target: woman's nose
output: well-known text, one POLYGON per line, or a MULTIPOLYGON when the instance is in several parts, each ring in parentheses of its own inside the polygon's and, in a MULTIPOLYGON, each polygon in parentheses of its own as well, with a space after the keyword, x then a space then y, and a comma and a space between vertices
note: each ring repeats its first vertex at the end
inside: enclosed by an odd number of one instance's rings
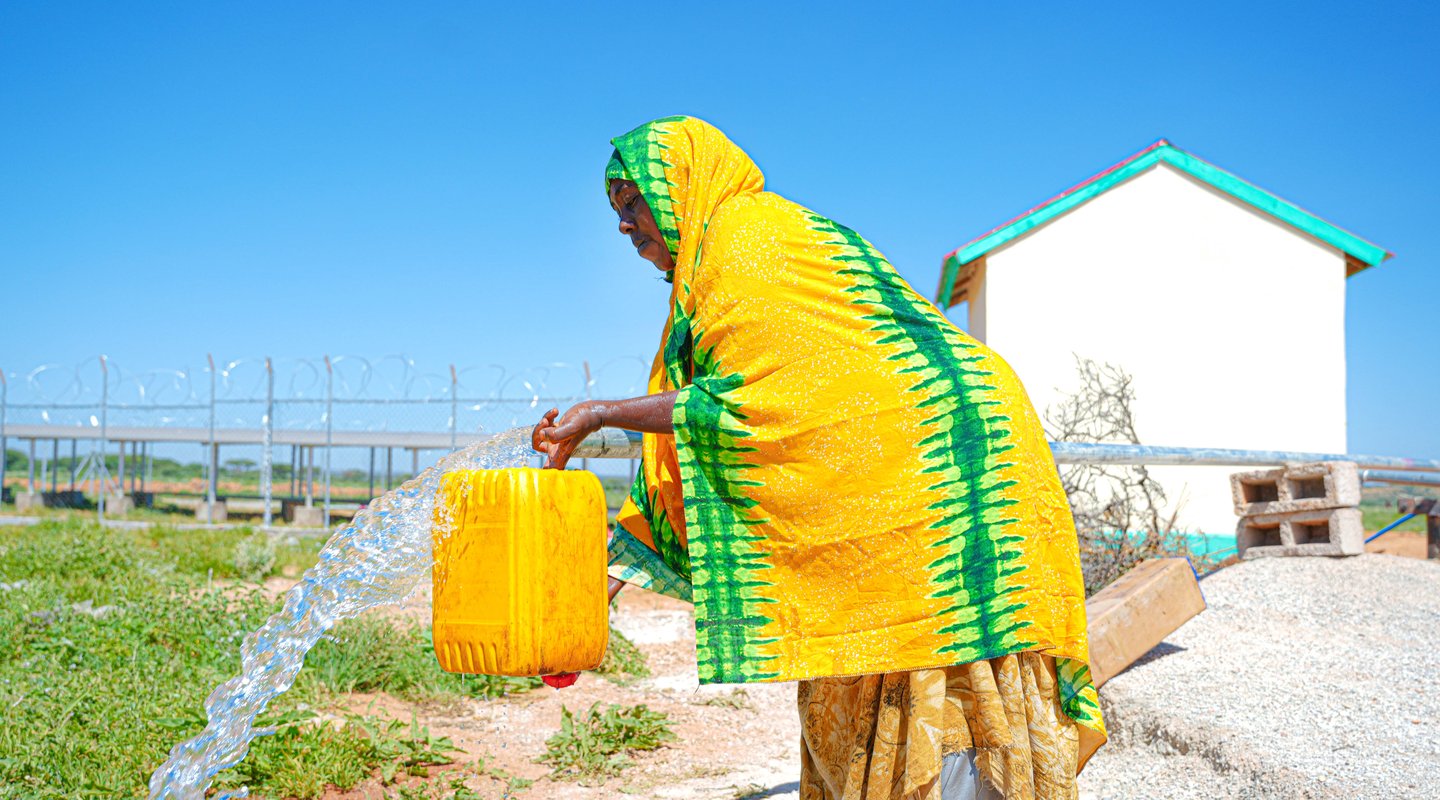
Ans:
POLYGON ((628 235, 634 232, 637 228, 633 221, 629 220, 622 216, 619 221, 619 232, 625 235, 628 235))

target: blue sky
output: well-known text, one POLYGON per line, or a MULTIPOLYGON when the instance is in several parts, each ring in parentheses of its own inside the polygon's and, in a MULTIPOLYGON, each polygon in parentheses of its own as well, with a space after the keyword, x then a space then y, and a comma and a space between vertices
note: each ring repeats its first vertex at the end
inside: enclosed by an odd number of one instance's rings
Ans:
POLYGON ((749 4, 582 5, 309 3, 8 3, 0 14, 0 366, 13 375, 42 363, 74 363, 103 352, 132 369, 202 365, 207 350, 218 357, 407 354, 424 365, 531 364, 650 355, 658 336, 666 288, 620 237, 599 188, 609 138, 653 117, 684 112, 712 120, 758 160, 771 188, 861 231, 924 293, 933 294, 943 253, 1161 136, 1396 253, 1395 259, 1348 281, 1350 450, 1440 458, 1439 392, 1440 227, 1433 222, 1440 186, 1433 145, 1440 122, 1440 19, 1422 3, 1278 7, 1271 4, 887 4, 875 6, 749 4))

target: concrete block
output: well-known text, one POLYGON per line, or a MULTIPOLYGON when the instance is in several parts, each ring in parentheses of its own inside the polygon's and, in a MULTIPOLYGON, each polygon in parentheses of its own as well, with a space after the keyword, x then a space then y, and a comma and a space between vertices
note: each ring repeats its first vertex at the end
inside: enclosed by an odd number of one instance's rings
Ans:
POLYGON ((1188 560, 1183 558, 1166 558, 1145 561, 1093 596, 1086 602, 1091 676, 1097 687, 1132 664, 1182 625, 1205 609, 1206 605, 1194 572, 1188 560))
POLYGON ((203 500, 195 507, 195 518, 202 523, 219 524, 227 521, 228 511, 226 500, 217 500, 212 506, 207 502, 203 500))
POLYGON ((19 512, 26 512, 39 509, 44 507, 43 498, 42 494, 37 492, 22 492, 16 496, 15 501, 16 510, 19 512))
POLYGON ((256 498, 237 498, 227 498, 228 512, 238 515, 245 515, 262 516, 265 508, 265 504, 263 500, 256 498))
POLYGON ((1364 552, 1364 532, 1360 510, 1356 508, 1336 508, 1250 516, 1242 519, 1237 526, 1237 553, 1244 559, 1280 556, 1348 556, 1364 552))
POLYGON ((1358 466, 1352 462, 1315 462, 1287 465, 1283 468, 1231 474, 1231 487, 1237 517, 1359 506, 1361 496, 1358 466))
POLYGON ((120 515, 126 514, 134 510, 135 506, 133 498, 129 494, 120 493, 106 496, 105 505, 107 514, 120 515))
POLYGON ((323 508, 316 506, 301 506, 294 507, 292 523, 299 527, 318 528, 324 526, 324 517, 323 508))

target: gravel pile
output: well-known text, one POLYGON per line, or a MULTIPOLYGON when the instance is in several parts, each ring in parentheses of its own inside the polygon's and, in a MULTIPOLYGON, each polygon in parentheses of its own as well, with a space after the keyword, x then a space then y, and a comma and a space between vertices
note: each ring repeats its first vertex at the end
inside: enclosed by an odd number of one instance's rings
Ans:
POLYGON ((1117 798, 1440 798, 1440 564, 1381 555, 1346 558, 1263 558, 1228 568, 1201 582, 1209 607, 1135 665, 1108 683, 1101 691, 1112 739, 1081 776, 1081 800, 1117 798))

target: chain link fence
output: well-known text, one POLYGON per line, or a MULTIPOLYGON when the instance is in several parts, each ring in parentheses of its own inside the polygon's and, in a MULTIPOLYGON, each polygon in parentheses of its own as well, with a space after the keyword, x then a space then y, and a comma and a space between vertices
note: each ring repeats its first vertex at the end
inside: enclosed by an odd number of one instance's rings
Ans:
MULTIPOLYGON (((425 365, 404 356, 206 359, 197 367, 132 371, 102 356, 73 365, 42 365, 23 372, 0 371, 0 452, 6 453, 6 502, 19 493, 44 496, 44 505, 88 503, 91 496, 103 516, 106 504, 151 503, 157 488, 179 497, 192 497, 212 520, 218 500, 249 501, 262 506, 263 523, 270 524, 277 500, 287 519, 298 506, 323 508, 324 524, 337 507, 356 507, 433 463, 446 452, 482 436, 533 423, 550 407, 564 408, 584 400, 628 397, 644 394, 649 362, 636 356, 598 362, 552 363, 518 370, 500 365, 425 365), (188 471, 169 468, 170 463, 191 465, 188 471)), ((596 464, 597 471, 621 474, 633 464, 596 464)))

